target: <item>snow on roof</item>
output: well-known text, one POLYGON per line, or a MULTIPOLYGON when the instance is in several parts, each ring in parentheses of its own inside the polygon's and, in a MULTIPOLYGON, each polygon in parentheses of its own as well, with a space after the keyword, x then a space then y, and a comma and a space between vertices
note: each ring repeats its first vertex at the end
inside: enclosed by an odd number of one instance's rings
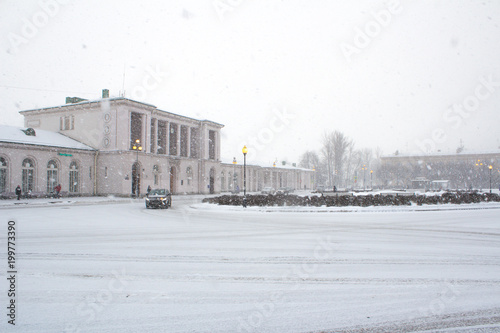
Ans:
POLYGON ((7 125, 0 125, 0 142, 17 143, 24 144, 45 146, 87 150, 94 150, 93 148, 59 133, 40 129, 34 129, 35 136, 25 134, 26 129, 7 125))
MULTIPOLYGON (((284 170, 292 170, 309 171, 313 171, 312 169, 304 168, 296 166, 293 166, 293 164, 290 164, 282 165, 282 163, 276 163, 276 167, 271 164, 260 161, 249 161, 251 162, 247 162, 247 166, 256 166, 264 168, 270 168, 284 170)), ((224 160, 223 159, 222 164, 227 165, 233 165, 233 162, 224 160)), ((236 165, 237 166, 243 166, 242 162, 238 161, 236 165)))

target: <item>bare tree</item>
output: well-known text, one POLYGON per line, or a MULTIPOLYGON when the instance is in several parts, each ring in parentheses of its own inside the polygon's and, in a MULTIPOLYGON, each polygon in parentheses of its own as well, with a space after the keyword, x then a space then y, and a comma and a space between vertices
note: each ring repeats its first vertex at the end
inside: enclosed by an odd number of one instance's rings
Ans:
POLYGON ((334 156, 334 163, 335 177, 334 181, 340 185, 340 181, 343 177, 345 171, 344 169, 348 151, 349 147, 354 145, 353 141, 346 136, 342 132, 336 131, 332 135, 332 141, 334 156))
POLYGON ((305 168, 309 169, 318 168, 320 164, 320 159, 317 153, 309 150, 302 154, 301 159, 300 157, 299 167, 305 168))
POLYGON ((322 142, 323 146, 321 150, 321 153, 323 158, 325 162, 326 167, 328 176, 328 183, 331 187, 333 185, 332 180, 332 175, 333 155, 332 134, 332 133, 325 132, 323 133, 322 142))
POLYGON ((328 178, 330 186, 337 186, 341 185, 341 182, 345 173, 345 161, 346 163, 348 149, 353 145, 353 141, 339 131, 329 132, 324 132, 322 140, 323 146, 321 152, 327 166, 328 178))
POLYGON ((314 187, 324 184, 326 180, 325 176, 327 175, 326 166, 324 162, 320 158, 318 154, 314 151, 307 151, 303 153, 300 159, 299 166, 300 167, 314 170, 314 187))
POLYGON ((353 179, 354 181, 354 176, 356 176, 356 169, 358 168, 360 159, 358 150, 355 150, 355 144, 351 144, 347 150, 346 157, 346 164, 345 183, 345 187, 350 187, 352 184, 353 179))

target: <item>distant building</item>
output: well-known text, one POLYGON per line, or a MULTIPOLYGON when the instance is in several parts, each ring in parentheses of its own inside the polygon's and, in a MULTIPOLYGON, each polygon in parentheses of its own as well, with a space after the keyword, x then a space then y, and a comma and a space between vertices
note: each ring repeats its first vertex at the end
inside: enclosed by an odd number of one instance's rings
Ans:
POLYGON ((412 155, 393 155, 381 157, 381 166, 378 172, 378 178, 383 181, 385 186, 394 187, 411 187, 420 186, 426 189, 481 189, 488 188, 491 174, 492 187, 497 188, 500 178, 500 150, 496 151, 480 152, 463 152, 454 154, 440 153, 412 155))
MULTIPOLYGON (((103 90, 103 98, 93 101, 71 98, 67 99, 66 105, 22 111, 26 128, 33 128, 34 135, 27 135, 25 130, 4 125, 0 131, 0 193, 11 193, 19 183, 26 190, 38 193, 50 193, 53 183, 61 183, 63 190, 74 195, 142 195, 148 186, 169 188, 172 193, 218 193, 232 190, 236 186, 243 190, 243 166, 220 162, 222 124, 211 121, 194 119, 158 109, 152 105, 124 98, 107 98, 108 92, 103 90)), ((312 188, 312 170, 288 167, 277 168, 247 165, 247 191, 257 191, 266 186, 292 186, 296 188, 312 188)))

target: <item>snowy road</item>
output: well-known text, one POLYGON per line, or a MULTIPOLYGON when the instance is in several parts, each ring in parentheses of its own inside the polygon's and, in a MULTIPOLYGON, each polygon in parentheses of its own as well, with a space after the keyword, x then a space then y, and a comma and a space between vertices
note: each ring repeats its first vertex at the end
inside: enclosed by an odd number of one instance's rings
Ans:
POLYGON ((0 209, 2 220, 0 264, 2 276, 0 306, 3 310, 0 331, 25 332, 350 332, 372 331, 377 332, 491 332, 500 331, 500 209, 429 211, 323 213, 319 212, 290 213, 218 208, 204 204, 191 205, 200 197, 174 197, 174 207, 168 210, 146 210, 142 201, 124 200, 114 202, 88 203, 0 209), (6 315, 8 282, 5 277, 7 264, 5 245, 8 219, 15 220, 17 229, 17 303, 16 326, 8 325, 6 315))

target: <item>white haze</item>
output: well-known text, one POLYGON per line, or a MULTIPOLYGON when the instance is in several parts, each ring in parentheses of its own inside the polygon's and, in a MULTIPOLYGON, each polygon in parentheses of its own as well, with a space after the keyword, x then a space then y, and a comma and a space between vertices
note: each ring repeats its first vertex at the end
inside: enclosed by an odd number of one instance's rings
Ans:
POLYGON ((229 162, 234 155, 241 161, 241 147, 246 143, 256 160, 271 164, 274 159, 296 162, 305 150, 319 148, 321 135, 325 130, 340 130, 355 141, 357 148, 380 148, 387 154, 395 152, 454 151, 462 139, 467 150, 496 150, 500 145, 497 133, 500 125, 500 62, 500 2, 496 1, 272 1, 268 0, 250 1, 207 0, 203 1, 25 1, 5 0, 0 2, 0 123, 23 126, 20 110, 64 104, 66 95, 98 100, 103 88, 110 89, 111 96, 118 96, 124 86, 125 96, 155 105, 160 109, 200 119, 209 119, 223 124, 222 158, 229 162), (460 103, 468 103, 469 112, 447 108, 460 103), (362 38, 358 32, 367 30, 374 37, 362 38), (351 51, 359 46, 351 57, 346 57, 346 49, 351 51), (276 113, 289 115, 278 119, 276 113), (484 81, 493 81, 485 87, 484 81))

